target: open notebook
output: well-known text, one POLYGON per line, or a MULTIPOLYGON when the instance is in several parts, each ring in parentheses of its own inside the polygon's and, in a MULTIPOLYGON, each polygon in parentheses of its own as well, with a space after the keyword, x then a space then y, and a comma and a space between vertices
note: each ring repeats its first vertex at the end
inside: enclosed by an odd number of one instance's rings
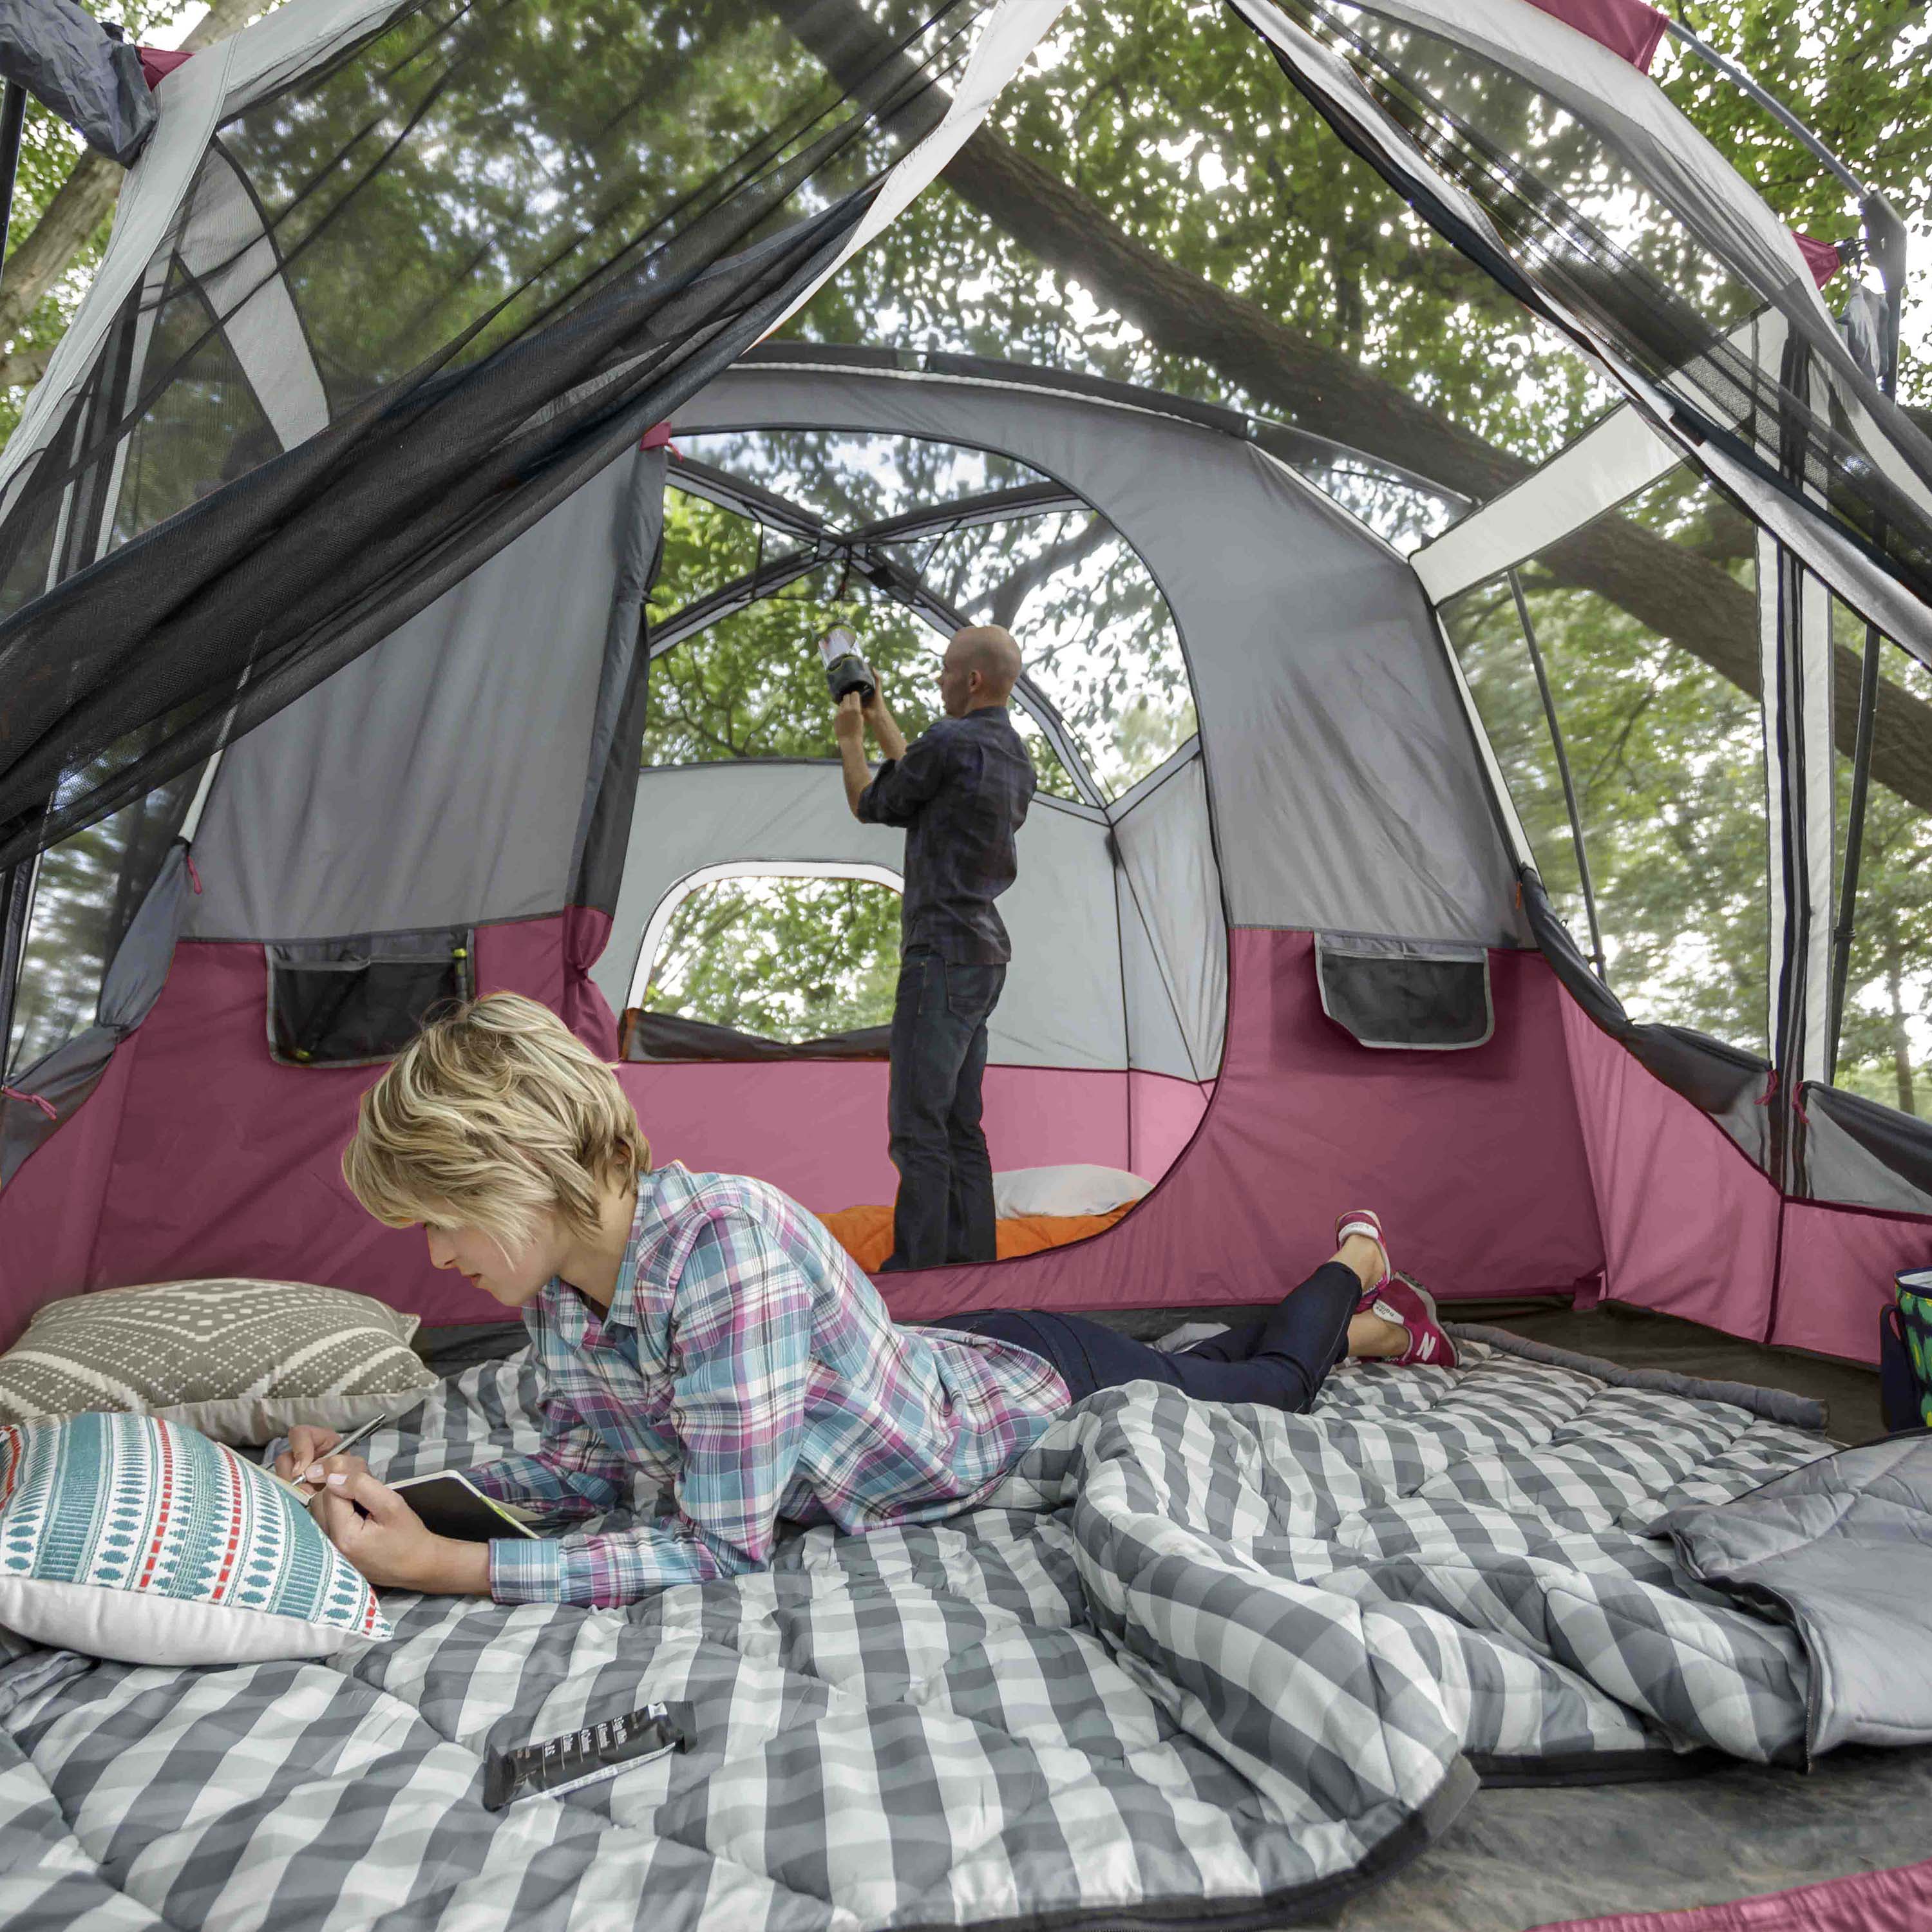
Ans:
MULTIPOLYGON (((536 1538, 524 1510, 484 1495, 463 1472, 451 1471, 403 1478, 391 1484, 434 1534, 459 1540, 487 1541, 510 1534, 536 1538)), ((286 1480, 269 1470, 270 1476, 306 1508, 320 1491, 317 1485, 286 1480)))

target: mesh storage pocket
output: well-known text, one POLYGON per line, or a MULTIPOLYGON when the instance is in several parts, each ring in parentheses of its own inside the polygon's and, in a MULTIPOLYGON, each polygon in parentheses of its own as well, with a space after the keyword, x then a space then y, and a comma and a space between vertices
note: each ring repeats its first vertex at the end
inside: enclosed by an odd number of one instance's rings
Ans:
POLYGON ((1478 946, 1350 934, 1317 934, 1316 946, 1316 970, 1324 1012, 1364 1047, 1389 1049, 1444 1051, 1475 1047, 1489 1040, 1494 1027, 1486 950, 1478 946))
POLYGON ((473 997, 472 933, 467 929, 442 929, 268 946, 268 1037, 272 1058, 281 1064, 345 1066, 380 1064, 401 1052, 439 1006, 473 997))

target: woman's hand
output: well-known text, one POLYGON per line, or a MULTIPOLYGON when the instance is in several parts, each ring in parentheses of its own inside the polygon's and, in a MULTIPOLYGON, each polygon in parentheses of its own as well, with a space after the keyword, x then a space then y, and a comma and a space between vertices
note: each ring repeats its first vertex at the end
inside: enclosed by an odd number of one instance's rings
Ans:
POLYGON ((275 1460, 274 1472, 285 1480, 298 1481, 311 1466, 334 1449, 342 1438, 337 1431, 316 1425, 296 1425, 290 1432, 287 1448, 275 1460))
POLYGON ((312 1504, 310 1513, 334 1545, 370 1582, 380 1588, 398 1588, 434 1594, 490 1595, 488 1546, 436 1536, 425 1526, 401 1496, 362 1468, 347 1473, 340 1484, 331 1481, 312 1504))

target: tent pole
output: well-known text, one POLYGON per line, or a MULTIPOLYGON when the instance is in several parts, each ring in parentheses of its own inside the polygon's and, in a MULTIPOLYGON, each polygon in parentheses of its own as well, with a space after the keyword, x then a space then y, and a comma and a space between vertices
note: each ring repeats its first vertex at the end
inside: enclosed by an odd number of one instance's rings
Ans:
POLYGON ((1808 124, 1742 68, 1734 63, 1676 18, 1666 18, 1666 26, 1670 35, 1694 51, 1711 67, 1747 94, 1798 140, 1852 194, 1862 200, 1869 192, 1862 182, 1808 124))
POLYGON ((1606 967, 1594 891, 1570 769, 1546 666, 1516 568, 1511 568, 1507 573, 1518 616, 1528 649, 1558 766, 1570 822, 1591 942, 1591 962, 1600 981, 1607 984, 1606 967))
MULTIPOLYGON (((1835 1084, 1853 938, 1880 680, 1881 634, 1877 626, 1868 620, 1865 628, 1838 918, 1834 931, 1829 1009, 1828 1080, 1835 1084)), ((1905 274, 1905 246, 1903 228, 1882 196, 1870 198, 1890 220, 1884 248, 1877 253, 1877 265, 1886 288, 1886 332, 1876 379, 1884 394, 1895 397, 1905 274)), ((1875 533, 1882 541, 1882 525, 1875 533)))
POLYGON ((22 137, 26 98, 26 89, 18 81, 8 80, 0 94, 0 275, 4 275, 4 260, 10 224, 10 214, 22 137))
POLYGON ((1835 1082, 1849 976, 1850 957, 1853 935, 1879 681, 1880 634, 1876 626, 1866 625, 1838 920, 1834 932, 1828 1065, 1835 1082))

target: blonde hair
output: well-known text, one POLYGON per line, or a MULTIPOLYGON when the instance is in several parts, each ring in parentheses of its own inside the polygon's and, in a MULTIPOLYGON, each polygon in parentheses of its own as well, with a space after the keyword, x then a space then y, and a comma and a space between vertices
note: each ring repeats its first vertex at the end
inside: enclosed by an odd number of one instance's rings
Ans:
POLYGON ((342 1155, 346 1184, 370 1214, 392 1227, 424 1223, 476 1226, 512 1254, 535 1241, 544 1219, 554 1213, 582 1238, 598 1231, 599 1192, 613 1181, 626 1184, 650 1166, 650 1144, 614 1072, 544 1006, 522 995, 499 992, 474 1000, 428 1024, 362 1099, 358 1130, 342 1155))

